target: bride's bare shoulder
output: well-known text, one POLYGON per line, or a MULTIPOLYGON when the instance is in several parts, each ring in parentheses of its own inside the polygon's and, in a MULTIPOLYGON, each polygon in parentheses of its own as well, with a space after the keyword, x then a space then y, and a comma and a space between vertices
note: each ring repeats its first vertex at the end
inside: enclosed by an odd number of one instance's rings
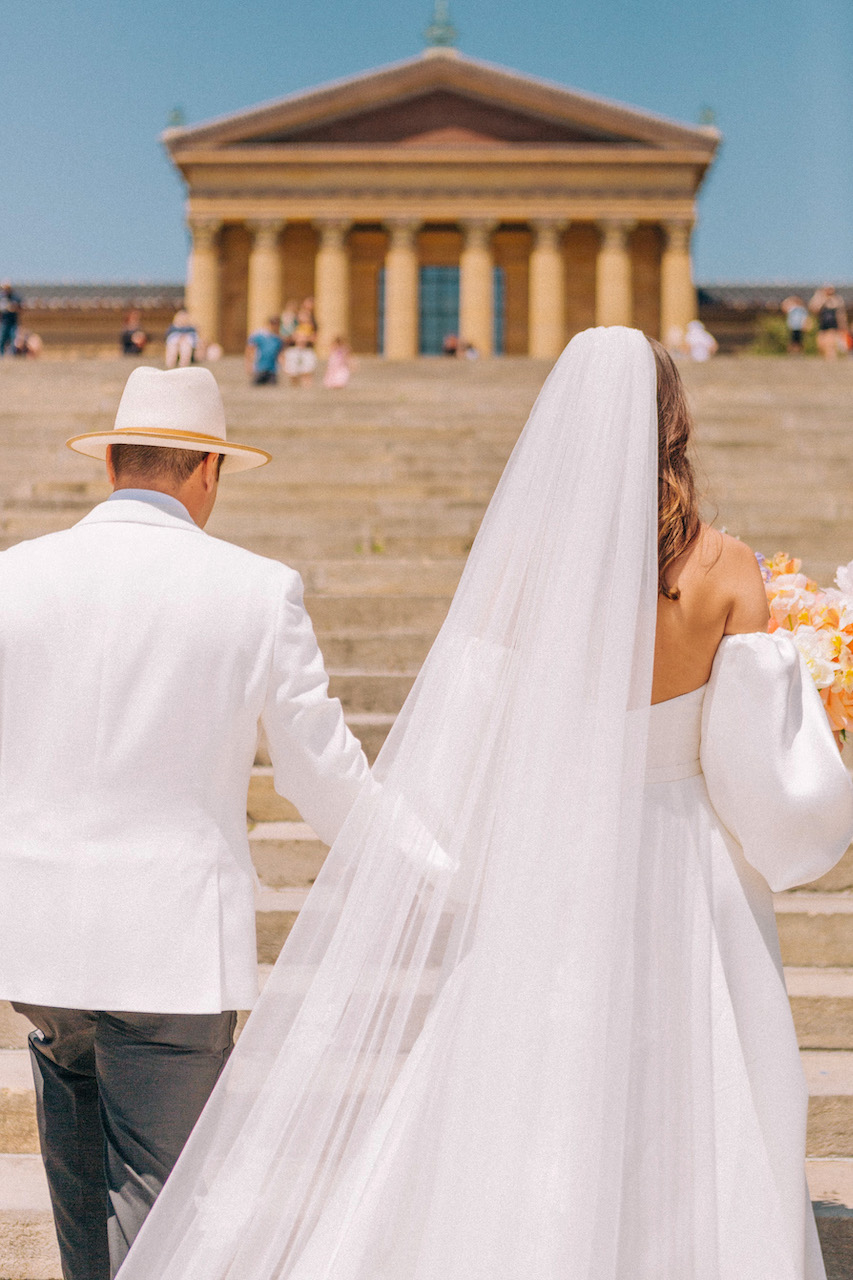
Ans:
POLYGON ((769 615, 763 578, 754 552, 748 545, 728 535, 703 524, 697 549, 698 556, 707 566, 708 585, 712 587, 726 613, 725 633, 730 634, 766 630, 769 615))

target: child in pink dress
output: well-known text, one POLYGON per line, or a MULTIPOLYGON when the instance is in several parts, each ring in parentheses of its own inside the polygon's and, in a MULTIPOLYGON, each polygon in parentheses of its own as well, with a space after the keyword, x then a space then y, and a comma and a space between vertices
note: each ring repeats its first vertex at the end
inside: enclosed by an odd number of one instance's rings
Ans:
POLYGON ((333 342, 329 355, 323 383, 326 388, 337 389, 345 387, 349 380, 352 369, 351 353, 349 346, 342 337, 337 337, 333 342))

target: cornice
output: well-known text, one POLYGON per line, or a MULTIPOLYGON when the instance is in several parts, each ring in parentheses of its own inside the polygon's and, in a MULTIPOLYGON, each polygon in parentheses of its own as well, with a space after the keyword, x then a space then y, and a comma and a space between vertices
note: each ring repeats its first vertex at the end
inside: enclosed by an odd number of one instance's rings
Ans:
POLYGON ((227 165, 231 166, 262 165, 277 166, 306 165, 327 166, 334 164, 374 167, 378 165, 399 165, 419 168, 425 164, 446 165, 455 163, 483 167, 530 163, 575 166, 595 164, 672 166, 689 165, 707 168, 712 158, 706 152, 697 150, 666 150, 644 147, 552 144, 531 146, 517 143, 494 146, 444 147, 385 146, 317 144, 310 146, 255 146, 220 148, 208 147, 182 151, 174 156, 175 163, 183 170, 191 165, 227 165))

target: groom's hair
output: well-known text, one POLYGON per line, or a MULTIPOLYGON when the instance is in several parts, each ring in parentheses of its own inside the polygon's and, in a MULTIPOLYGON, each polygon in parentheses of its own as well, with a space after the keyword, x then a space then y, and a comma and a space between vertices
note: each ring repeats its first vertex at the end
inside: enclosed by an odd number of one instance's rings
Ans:
MULTIPOLYGON (((112 460, 117 478, 128 475, 150 480, 163 479, 179 485, 184 483, 200 465, 205 455, 203 451, 147 445, 119 443, 112 445, 112 460)), ((219 454, 218 477, 225 455, 219 454)))

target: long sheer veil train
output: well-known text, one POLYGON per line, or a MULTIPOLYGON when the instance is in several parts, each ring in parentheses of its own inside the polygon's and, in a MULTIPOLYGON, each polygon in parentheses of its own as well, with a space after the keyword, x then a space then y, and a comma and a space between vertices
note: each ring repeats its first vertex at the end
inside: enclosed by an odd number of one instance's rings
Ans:
POLYGON ((450 612, 373 772, 380 786, 360 799, 332 851, 222 1079, 120 1275, 126 1280, 516 1280, 521 1276, 605 1280, 620 1273, 620 1221, 630 1049, 634 1026, 632 957, 639 837, 657 593, 657 445, 654 359, 641 332, 612 327, 580 333, 560 357, 537 400, 485 517, 450 612))

